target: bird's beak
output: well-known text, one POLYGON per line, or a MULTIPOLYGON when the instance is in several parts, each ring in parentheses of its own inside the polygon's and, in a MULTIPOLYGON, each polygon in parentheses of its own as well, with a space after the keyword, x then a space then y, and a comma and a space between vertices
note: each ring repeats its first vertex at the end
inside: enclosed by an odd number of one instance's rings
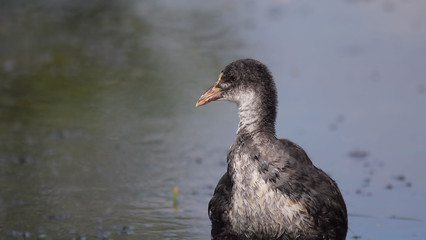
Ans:
POLYGON ((206 104, 212 101, 214 101, 221 98, 222 93, 221 88, 217 87, 217 86, 220 81, 223 74, 221 73, 216 83, 205 92, 199 99, 196 104, 196 107, 198 107, 206 104))

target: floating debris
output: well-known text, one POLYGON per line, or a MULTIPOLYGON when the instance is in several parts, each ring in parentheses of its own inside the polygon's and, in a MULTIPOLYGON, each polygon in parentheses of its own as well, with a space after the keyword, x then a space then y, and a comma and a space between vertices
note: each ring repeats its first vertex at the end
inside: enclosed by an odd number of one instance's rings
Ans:
POLYGON ((363 181, 366 187, 367 186, 370 184, 371 180, 371 178, 367 177, 368 178, 364 178, 363 181))
POLYGON ((123 226, 120 232, 118 233, 121 235, 129 235, 133 234, 134 226, 123 226))
POLYGON ((201 164, 202 162, 202 158, 201 157, 197 157, 196 156, 195 161, 197 164, 201 164))
POLYGON ((349 153, 349 157, 357 159, 362 159, 366 158, 369 154, 367 151, 359 150, 354 150, 350 152, 349 153))
POLYGON ((19 156, 17 160, 19 164, 23 164, 21 165, 27 164, 31 162, 31 158, 27 156, 19 156))
POLYGON ((402 182, 405 182, 404 186, 407 187, 411 187, 412 185, 413 184, 409 181, 407 181, 406 177, 403 175, 401 174, 396 176, 395 175, 394 180, 402 182))
POLYGON ((423 220, 416 218, 408 217, 393 215, 392 215, 388 218, 390 219, 401 220, 416 221, 423 221, 423 220))
POLYGON ((405 181, 406 179, 404 175, 399 175, 395 177, 396 180, 401 181, 405 181))

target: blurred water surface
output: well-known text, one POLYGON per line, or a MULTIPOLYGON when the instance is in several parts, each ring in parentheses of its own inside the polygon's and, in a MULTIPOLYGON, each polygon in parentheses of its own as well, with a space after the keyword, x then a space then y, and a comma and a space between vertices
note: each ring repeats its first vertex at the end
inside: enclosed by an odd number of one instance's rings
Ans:
POLYGON ((278 136, 288 138, 303 146, 315 163, 337 181, 347 202, 350 219, 349 239, 426 239, 425 176, 426 142, 426 24, 426 2, 419 0, 395 1, 386 0, 366 1, 213 1, 44 1, 2 1, 0 14, 0 239, 208 239, 210 228, 207 212, 207 204, 217 182, 226 169, 226 152, 234 137, 238 119, 235 106, 223 102, 213 103, 198 109, 194 107, 196 100, 216 79, 219 72, 230 61, 244 57, 256 58, 267 64, 276 79, 280 100, 277 130, 278 136), (173 206, 173 187, 179 187, 178 206, 173 206))

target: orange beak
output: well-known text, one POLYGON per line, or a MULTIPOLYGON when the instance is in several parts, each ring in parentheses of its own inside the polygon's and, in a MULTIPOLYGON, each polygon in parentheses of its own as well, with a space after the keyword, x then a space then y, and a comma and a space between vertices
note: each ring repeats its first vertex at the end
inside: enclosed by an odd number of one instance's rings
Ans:
POLYGON ((220 81, 223 74, 221 73, 216 83, 205 92, 199 99, 196 104, 196 107, 198 107, 206 104, 212 101, 214 101, 220 98, 222 93, 220 88, 217 87, 217 86, 220 81))

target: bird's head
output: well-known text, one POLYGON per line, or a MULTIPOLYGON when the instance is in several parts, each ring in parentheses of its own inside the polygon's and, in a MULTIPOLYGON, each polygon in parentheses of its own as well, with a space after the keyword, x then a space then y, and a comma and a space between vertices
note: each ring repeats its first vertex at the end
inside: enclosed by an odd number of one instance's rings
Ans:
POLYGON ((196 104, 197 107, 204 105, 212 101, 219 100, 226 100, 236 102, 239 106, 242 104, 252 104, 254 101, 264 99, 270 100, 275 106, 276 102, 276 94, 275 85, 272 79, 272 77, 267 67, 260 62, 252 59, 243 59, 231 63, 225 67, 225 68, 219 75, 218 79, 199 99, 196 104))

